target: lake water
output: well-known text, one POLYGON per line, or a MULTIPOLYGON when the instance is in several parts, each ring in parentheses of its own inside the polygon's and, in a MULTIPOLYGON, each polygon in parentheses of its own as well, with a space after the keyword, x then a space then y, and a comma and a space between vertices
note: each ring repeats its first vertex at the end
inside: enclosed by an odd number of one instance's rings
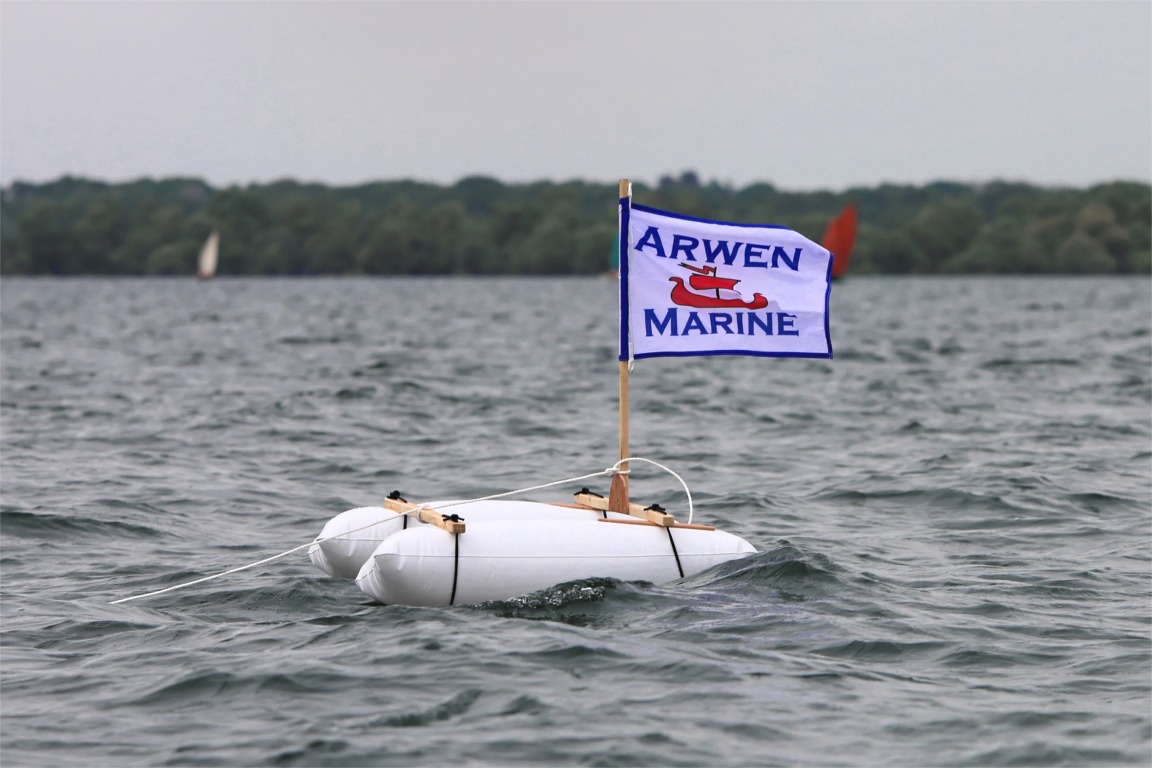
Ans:
MULTIPOLYGON (((330 517, 399 490, 409 499, 477 497, 599 471, 617 459, 616 283, 602 279, 5 279, 0 286, 0 491, 0 762, 8 766, 416 766, 479 765, 1146 766, 1152 763, 1152 286, 1147 278, 851 278, 832 289, 833 361, 728 357, 639 361, 631 378, 631 452, 674 468, 692 487, 696 520, 748 539, 760 553, 673 584, 581 581, 502 603, 450 608, 385 607, 311 567, 305 552, 181 591, 116 606, 110 602, 243 565, 311 541, 330 517)), ((672 478, 636 464, 632 496, 684 515, 684 498, 672 478)), ((569 501, 576 486, 535 494, 541 500, 569 501)))

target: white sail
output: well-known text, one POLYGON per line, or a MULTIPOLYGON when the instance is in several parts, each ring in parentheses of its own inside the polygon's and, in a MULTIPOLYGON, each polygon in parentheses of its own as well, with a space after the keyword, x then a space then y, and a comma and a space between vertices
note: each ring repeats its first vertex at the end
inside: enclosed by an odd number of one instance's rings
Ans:
POLYGON ((214 231, 205 242, 200 252, 198 268, 198 276, 202 279, 210 279, 215 275, 218 259, 219 234, 214 231))

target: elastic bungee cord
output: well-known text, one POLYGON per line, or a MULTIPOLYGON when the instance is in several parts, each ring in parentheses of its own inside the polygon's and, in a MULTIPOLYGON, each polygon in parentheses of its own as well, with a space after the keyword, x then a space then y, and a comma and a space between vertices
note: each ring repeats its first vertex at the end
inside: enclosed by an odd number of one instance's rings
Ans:
POLYGON ((681 579, 685 576, 684 571, 672 533, 672 527, 666 527, 665 530, 667 533, 669 541, 679 574, 681 579))
MULTIPOLYGON (((617 462, 609 468, 580 476, 515 490, 466 500, 460 500, 436 505, 422 504, 405 513, 405 517, 412 513, 418 514, 423 509, 437 511, 458 505, 498 499, 567 484, 571 484, 598 477, 630 474, 630 470, 621 470, 620 465, 634 461, 645 462, 666 471, 679 481, 685 492, 688 505, 688 524, 693 520, 693 501, 688 485, 676 472, 657 462, 641 457, 628 457, 617 462)), ((376 525, 385 520, 381 519, 360 527, 323 538, 319 538, 272 556, 197 579, 150 592, 118 599, 108 603, 114 605, 144 599, 179 590, 246 570, 275 561, 325 541, 341 538, 376 525)))

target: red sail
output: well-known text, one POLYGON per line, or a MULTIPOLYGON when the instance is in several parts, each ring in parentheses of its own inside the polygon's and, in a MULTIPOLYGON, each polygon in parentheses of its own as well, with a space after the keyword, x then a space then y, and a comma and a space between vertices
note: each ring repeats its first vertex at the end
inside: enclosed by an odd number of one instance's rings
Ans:
POLYGON ((735 286, 741 281, 737 279, 723 278, 712 275, 708 275, 694 274, 689 277, 689 284, 693 289, 700 290, 735 290, 735 286))
POLYGON ((752 301, 746 302, 739 299, 723 299, 694 293, 685 286, 682 279, 677 277, 668 278, 674 285, 671 294, 671 299, 676 305, 698 308, 742 308, 752 310, 762 309, 768 305, 768 301, 761 293, 755 293, 752 301))
POLYGON ((822 246, 833 254, 832 278, 838 278, 843 276, 847 269, 854 245, 857 231, 857 208, 854 202, 845 207, 841 214, 829 222, 821 242, 822 246))

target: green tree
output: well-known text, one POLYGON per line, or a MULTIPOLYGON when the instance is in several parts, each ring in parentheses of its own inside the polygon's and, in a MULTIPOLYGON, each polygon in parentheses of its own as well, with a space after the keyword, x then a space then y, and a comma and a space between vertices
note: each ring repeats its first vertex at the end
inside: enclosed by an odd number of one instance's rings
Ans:
POLYGON ((52 200, 41 200, 32 203, 19 219, 19 231, 30 274, 44 274, 55 275, 82 274, 88 271, 88 265, 83 262, 83 249, 73 225, 80 212, 80 207, 72 202, 52 200))
POLYGON ((218 274, 244 274, 245 270, 244 258, 254 252, 260 234, 266 231, 271 222, 267 201, 255 188, 243 189, 231 186, 213 196, 207 207, 207 214, 217 223, 221 236, 221 243, 218 274))
POLYGON ((197 250, 191 243, 178 243, 164 244, 151 251, 146 262, 145 270, 147 275, 187 275, 192 273, 197 250))
POLYGON ((949 198, 928 204, 917 216, 910 227, 910 236, 917 245, 922 257, 917 271, 937 272, 954 256, 966 250, 974 241, 984 222, 983 214, 973 201, 965 198, 949 198))
POLYGON ((983 227, 968 248, 948 260, 941 268, 941 272, 1008 274, 1033 273, 1045 271, 1048 267, 1040 246, 1019 221, 1008 218, 999 218, 983 227))
POLYGON ((865 253, 866 261, 880 273, 889 274, 909 274, 917 271, 923 259, 916 243, 906 233, 889 231, 875 237, 865 253))
POLYGON ((1116 261, 1099 242, 1083 231, 1075 231, 1058 247, 1056 254, 1056 267, 1059 272, 1071 274, 1111 273, 1116 270, 1116 261))

